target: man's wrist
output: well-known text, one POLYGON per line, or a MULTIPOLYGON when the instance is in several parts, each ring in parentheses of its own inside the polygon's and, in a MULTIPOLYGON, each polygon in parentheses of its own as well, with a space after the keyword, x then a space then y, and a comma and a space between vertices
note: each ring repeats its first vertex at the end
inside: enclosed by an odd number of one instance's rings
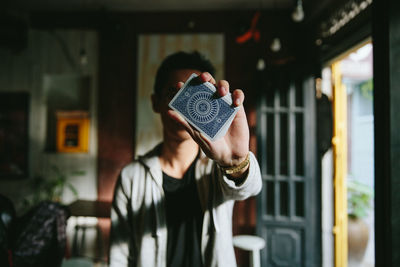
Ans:
POLYGON ((241 176, 241 174, 245 173, 247 170, 249 166, 250 162, 250 154, 248 153, 244 160, 237 164, 232 166, 221 166, 220 164, 220 167, 224 174, 227 175, 233 176, 233 177, 237 175, 241 176))

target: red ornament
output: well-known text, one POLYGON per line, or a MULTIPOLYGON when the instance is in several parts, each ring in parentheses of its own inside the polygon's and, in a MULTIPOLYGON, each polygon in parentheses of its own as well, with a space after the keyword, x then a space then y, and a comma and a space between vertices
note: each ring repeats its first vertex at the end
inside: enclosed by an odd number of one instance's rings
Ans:
POLYGON ((257 42, 260 40, 260 33, 258 29, 256 29, 256 26, 260 16, 260 12, 258 10, 254 15, 252 19, 250 29, 243 34, 237 37, 236 40, 237 43, 241 44, 246 42, 252 38, 257 42))

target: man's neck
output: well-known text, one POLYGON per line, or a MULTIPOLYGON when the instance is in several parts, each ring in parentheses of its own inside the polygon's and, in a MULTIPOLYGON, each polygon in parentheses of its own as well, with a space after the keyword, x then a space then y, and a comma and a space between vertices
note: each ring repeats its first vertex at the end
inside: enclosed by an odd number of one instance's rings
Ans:
POLYGON ((167 141, 165 138, 162 145, 161 152, 159 157, 162 170, 167 174, 172 177, 177 178, 182 178, 186 172, 197 156, 199 150, 199 146, 191 138, 184 140, 172 140, 167 138, 167 141))

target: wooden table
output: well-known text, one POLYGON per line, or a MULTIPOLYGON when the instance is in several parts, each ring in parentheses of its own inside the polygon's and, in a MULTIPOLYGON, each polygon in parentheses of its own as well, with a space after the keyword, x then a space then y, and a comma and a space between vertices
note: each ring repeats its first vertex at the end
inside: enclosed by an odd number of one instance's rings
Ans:
POLYGON ((76 200, 76 201, 72 203, 68 206, 70 210, 71 214, 71 216, 83 216, 101 218, 110 218, 111 210, 111 202, 105 201, 80 200, 76 200))

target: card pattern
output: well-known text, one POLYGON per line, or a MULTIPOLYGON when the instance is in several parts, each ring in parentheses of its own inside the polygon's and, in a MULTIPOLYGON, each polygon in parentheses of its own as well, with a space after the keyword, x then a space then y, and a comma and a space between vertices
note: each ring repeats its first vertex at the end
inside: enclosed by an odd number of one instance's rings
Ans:
POLYGON ((216 91, 213 85, 209 83, 191 83, 192 79, 198 75, 193 74, 189 79, 184 86, 175 96, 169 104, 172 109, 176 111, 182 116, 195 128, 201 132, 212 141, 224 135, 229 127, 238 109, 232 106, 231 95, 224 97, 216 97, 216 91))

